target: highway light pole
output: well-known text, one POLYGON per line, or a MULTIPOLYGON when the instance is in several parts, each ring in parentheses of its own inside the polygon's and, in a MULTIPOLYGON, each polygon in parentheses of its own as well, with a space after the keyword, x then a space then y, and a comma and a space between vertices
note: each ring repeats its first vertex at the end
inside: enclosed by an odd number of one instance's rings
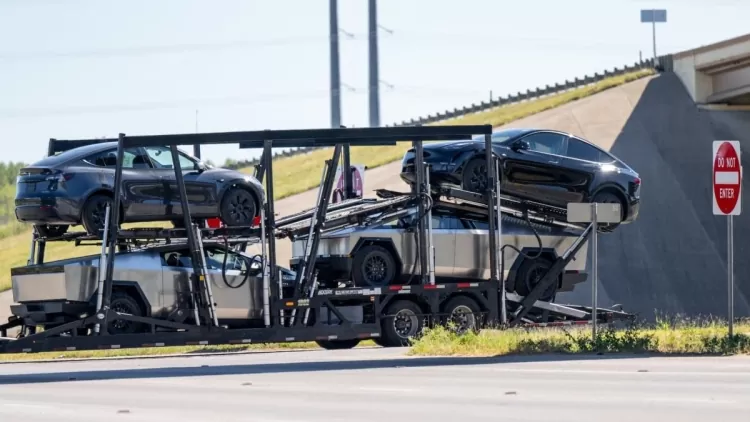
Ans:
MULTIPOLYGON (((337 128, 341 127, 341 93, 340 70, 339 47, 339 32, 338 23, 337 0, 329 0, 329 27, 330 49, 330 96, 331 118, 331 128, 337 128)), ((349 199, 352 195, 352 186, 350 166, 350 149, 349 144, 344 144, 342 154, 342 174, 344 178, 344 186, 343 199, 349 199)))

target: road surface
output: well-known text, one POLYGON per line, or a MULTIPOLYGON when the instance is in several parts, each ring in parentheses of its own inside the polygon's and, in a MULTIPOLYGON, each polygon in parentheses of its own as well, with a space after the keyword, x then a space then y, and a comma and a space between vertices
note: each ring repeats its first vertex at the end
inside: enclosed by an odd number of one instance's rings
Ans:
POLYGON ((621 358, 523 357, 496 359, 473 358, 405 358, 405 349, 377 349, 267 353, 202 357, 14 364, 0 364, 0 420, 32 422, 143 421, 251 421, 255 422, 418 421, 494 420, 531 422, 600 420, 636 422, 661 421, 746 421, 750 410, 750 358, 621 358))

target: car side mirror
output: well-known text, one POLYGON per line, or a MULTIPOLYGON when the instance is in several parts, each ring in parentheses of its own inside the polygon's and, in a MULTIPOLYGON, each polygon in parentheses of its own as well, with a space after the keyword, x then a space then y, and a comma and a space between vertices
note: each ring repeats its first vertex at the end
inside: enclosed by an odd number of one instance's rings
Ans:
POLYGON ((515 151, 524 150, 528 150, 530 146, 528 142, 524 140, 517 140, 512 143, 511 148, 515 151))
POLYGON ((196 166, 198 171, 201 172, 205 171, 207 168, 207 166, 202 162, 198 162, 196 166))

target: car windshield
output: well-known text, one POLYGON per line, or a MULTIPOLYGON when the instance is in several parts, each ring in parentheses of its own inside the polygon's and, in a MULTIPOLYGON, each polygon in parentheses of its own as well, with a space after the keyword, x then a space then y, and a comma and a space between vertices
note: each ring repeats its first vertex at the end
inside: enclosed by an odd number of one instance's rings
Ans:
MULTIPOLYGON (((500 144, 504 143, 513 138, 517 137, 517 136, 527 132, 526 130, 522 129, 506 129, 498 131, 492 133, 492 142, 500 144)), ((474 138, 474 140, 479 141, 484 141, 484 136, 479 136, 474 138)))

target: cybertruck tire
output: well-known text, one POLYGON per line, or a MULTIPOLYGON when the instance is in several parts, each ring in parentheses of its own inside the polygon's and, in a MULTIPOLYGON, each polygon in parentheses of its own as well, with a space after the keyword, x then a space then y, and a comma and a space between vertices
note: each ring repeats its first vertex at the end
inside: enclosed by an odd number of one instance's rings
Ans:
MULTIPOLYGON (((553 262, 543 256, 534 259, 524 258, 516 273, 514 285, 514 289, 517 294, 523 296, 528 296, 541 280, 541 279, 552 266, 553 262)), ((550 302, 554 300, 557 291, 558 283, 555 282, 545 290, 543 294, 538 300, 550 302)))
POLYGON ((247 190, 239 187, 232 187, 223 196, 220 206, 220 219, 228 226, 251 226, 254 219, 258 213, 257 202, 253 194, 247 190))
POLYGON ((352 262, 352 279, 355 285, 359 287, 384 287, 389 285, 394 281, 397 272, 396 261, 388 249, 378 245, 367 245, 358 250, 352 262))
MULTIPOLYGON (((113 290, 111 298, 110 309, 116 312, 128 314, 141 317, 146 315, 138 301, 125 291, 121 290, 113 290)), ((108 332, 113 335, 120 334, 132 334, 145 331, 145 325, 133 321, 117 320, 115 321, 109 321, 108 332)))

